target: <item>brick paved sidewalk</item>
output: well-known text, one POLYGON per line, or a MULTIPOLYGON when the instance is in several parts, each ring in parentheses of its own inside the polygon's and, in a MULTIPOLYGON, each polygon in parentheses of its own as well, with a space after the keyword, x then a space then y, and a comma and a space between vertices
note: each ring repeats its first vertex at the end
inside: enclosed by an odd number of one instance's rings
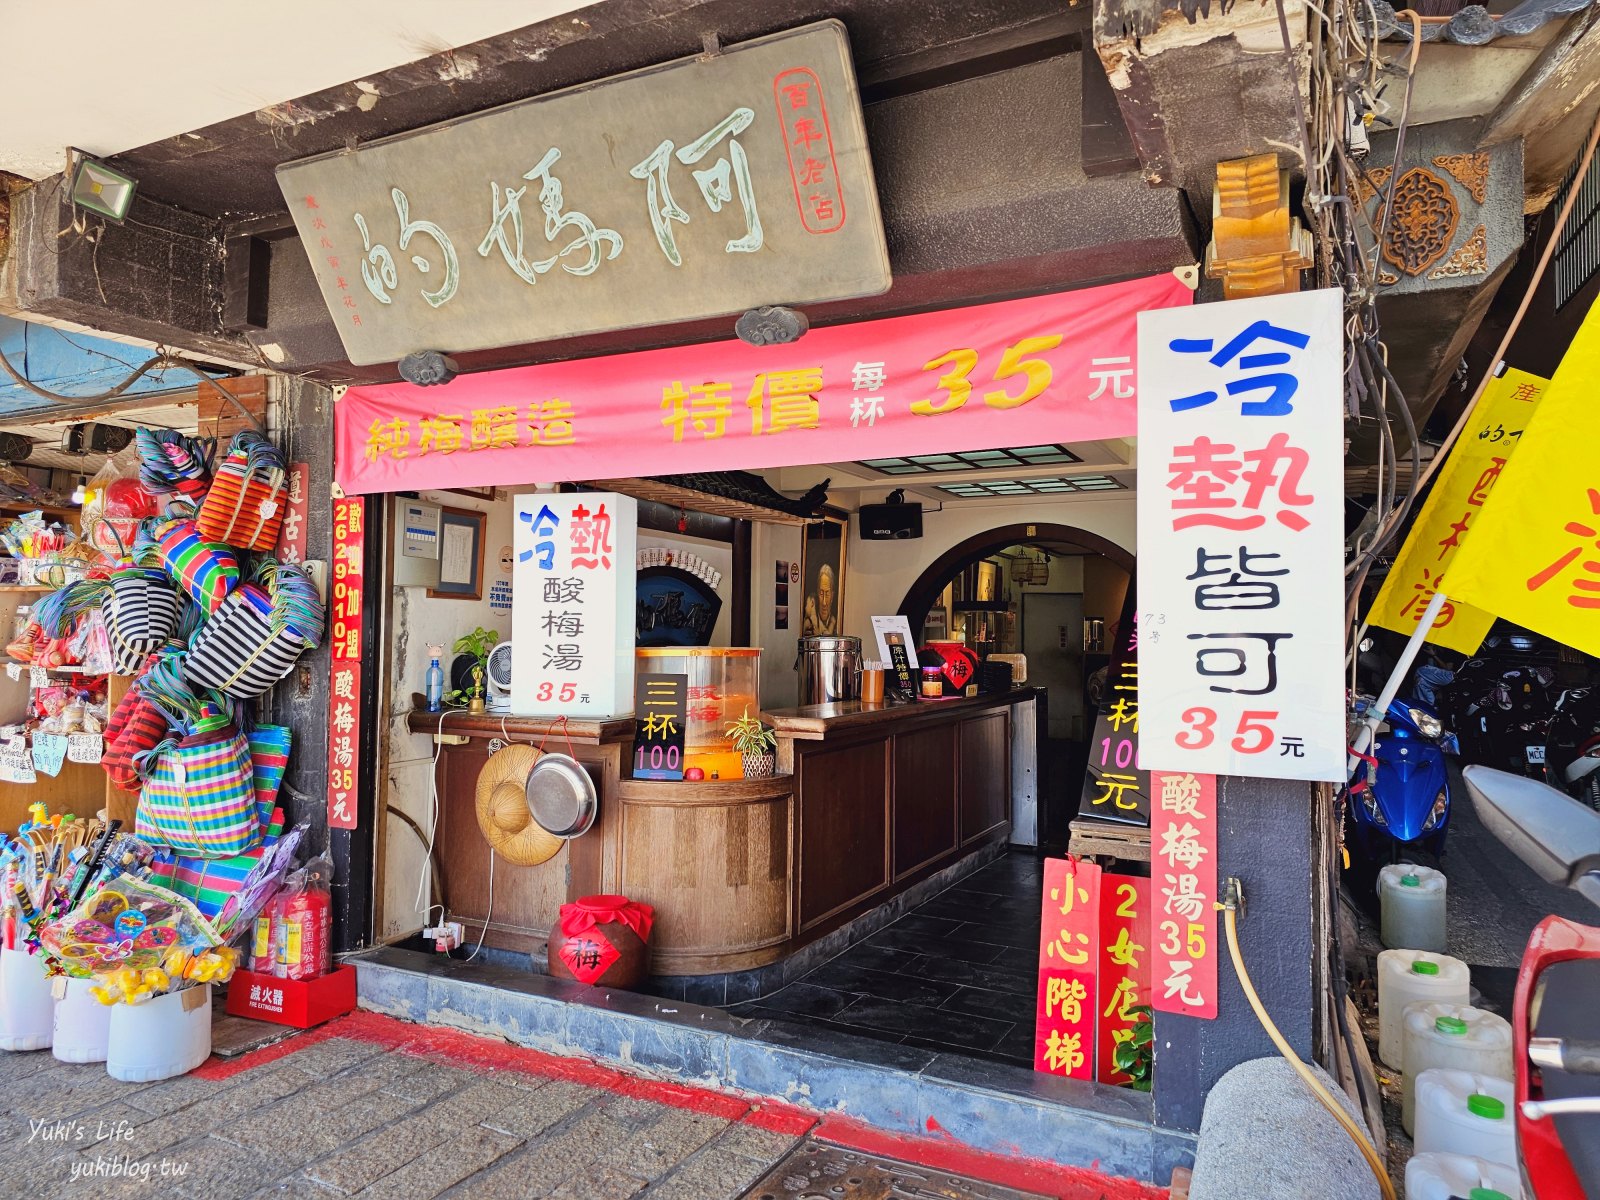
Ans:
MULTIPOLYGON (((221 1200, 256 1196, 417 1200, 433 1196, 567 1200, 736 1200, 796 1149, 818 1162, 816 1135, 829 1133, 813 1113, 624 1075, 591 1064, 548 1056, 483 1039, 358 1013, 323 1029, 235 1061, 212 1060, 191 1076, 144 1085, 111 1082, 101 1066, 59 1064, 47 1052, 0 1055, 0 1194, 17 1199, 159 1197, 221 1200)), ((796 1197, 795 1189, 833 1196, 957 1196, 972 1200, 1013 1200, 1048 1195, 1080 1200, 1151 1200, 1164 1192, 1083 1172, 990 1160, 956 1148, 919 1150, 905 1156, 941 1159, 924 1170, 908 1169, 910 1190, 835 1189, 837 1181, 795 1178, 794 1160, 752 1195, 796 1197), (964 1167, 1026 1192, 948 1174, 964 1167)))

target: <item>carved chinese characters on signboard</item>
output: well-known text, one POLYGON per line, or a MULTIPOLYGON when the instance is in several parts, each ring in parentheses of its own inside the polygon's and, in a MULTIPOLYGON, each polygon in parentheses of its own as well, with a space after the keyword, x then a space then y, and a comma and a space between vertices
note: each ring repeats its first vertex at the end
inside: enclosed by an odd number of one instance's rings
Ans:
POLYGON ((469 350, 739 312, 762 304, 804 304, 882 293, 891 283, 887 254, 847 41, 840 23, 829 21, 730 47, 719 55, 686 60, 495 109, 459 121, 279 168, 279 179, 351 362, 368 365, 425 349, 469 350))

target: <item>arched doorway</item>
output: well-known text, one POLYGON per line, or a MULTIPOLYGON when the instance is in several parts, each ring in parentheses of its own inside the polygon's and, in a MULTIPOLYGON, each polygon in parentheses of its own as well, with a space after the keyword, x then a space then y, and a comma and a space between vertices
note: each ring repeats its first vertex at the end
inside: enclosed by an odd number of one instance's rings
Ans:
POLYGON ((1020 652, 1027 658, 1027 686, 1037 689, 1037 723, 1030 723, 1027 739, 1037 751, 1038 785, 1031 821, 1019 806, 1013 832, 1019 842, 1057 850, 1065 846, 1069 823, 1077 812, 1099 697, 1095 689, 1110 669, 1114 632, 1131 594, 1135 561, 1131 552, 1101 536, 1072 526, 1040 523, 999 526, 967 538, 937 557, 910 586, 899 608, 921 643, 951 635, 983 655, 997 651, 1020 652), (972 592, 973 581, 986 578, 996 595, 972 592), (1035 578, 1025 578, 1029 565, 1048 566, 1035 578))
POLYGON ((1019 545, 1049 551, 1100 554, 1132 576, 1135 564, 1134 555, 1109 539, 1079 528, 1057 524, 1014 524, 975 534, 947 550, 926 569, 908 590, 898 611, 909 619, 913 630, 920 630, 934 601, 955 574, 1002 550, 1019 545))

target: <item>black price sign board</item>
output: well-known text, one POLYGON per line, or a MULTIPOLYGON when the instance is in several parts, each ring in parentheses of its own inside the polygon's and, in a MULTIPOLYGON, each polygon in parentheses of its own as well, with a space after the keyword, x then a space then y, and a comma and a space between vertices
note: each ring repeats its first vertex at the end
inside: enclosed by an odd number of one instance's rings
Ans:
POLYGON ((637 723, 633 776, 639 779, 682 780, 684 776, 685 726, 687 710, 687 676, 683 674, 642 674, 636 678, 636 698, 637 723))
POLYGON ((1129 824, 1149 826, 1150 820, 1150 773, 1138 768, 1138 633, 1133 602, 1135 591, 1131 581, 1121 617, 1092 736, 1079 816, 1129 824))
POLYGON ((889 649, 893 678, 893 686, 906 696, 916 696, 917 674, 912 663, 908 647, 904 644, 890 643, 889 649))

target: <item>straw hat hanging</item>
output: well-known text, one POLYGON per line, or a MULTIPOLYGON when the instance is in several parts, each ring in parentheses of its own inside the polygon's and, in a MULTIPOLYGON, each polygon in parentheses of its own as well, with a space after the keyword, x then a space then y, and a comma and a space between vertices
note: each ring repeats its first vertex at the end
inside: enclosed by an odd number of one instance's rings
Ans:
POLYGON ((504 859, 516 866, 533 866, 546 862, 557 854, 564 844, 563 840, 545 830, 533 820, 526 798, 526 784, 529 775, 542 753, 530 744, 511 744, 491 756, 480 772, 476 790, 476 812, 479 826, 492 849, 504 859))

